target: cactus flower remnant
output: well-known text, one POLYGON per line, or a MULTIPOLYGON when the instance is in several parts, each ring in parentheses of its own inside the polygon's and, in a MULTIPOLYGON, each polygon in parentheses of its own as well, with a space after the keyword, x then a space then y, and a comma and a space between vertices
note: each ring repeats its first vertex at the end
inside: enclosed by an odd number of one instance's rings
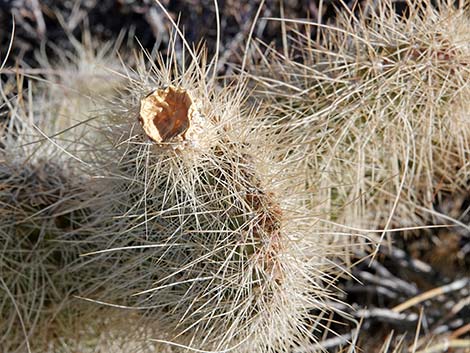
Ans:
POLYGON ((158 143, 168 142, 174 138, 181 137, 184 141, 187 130, 191 127, 191 121, 194 111, 193 106, 193 102, 189 94, 186 90, 171 86, 164 89, 157 89, 141 100, 140 115, 139 119, 145 132, 149 138, 158 143))

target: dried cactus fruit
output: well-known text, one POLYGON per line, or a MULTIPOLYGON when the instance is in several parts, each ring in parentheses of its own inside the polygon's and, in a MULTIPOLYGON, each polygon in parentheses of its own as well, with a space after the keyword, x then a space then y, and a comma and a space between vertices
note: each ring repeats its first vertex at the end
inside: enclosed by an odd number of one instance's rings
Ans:
POLYGON ((158 89, 147 96, 141 101, 140 116, 140 120, 144 130, 149 137, 156 142, 166 142, 176 137, 180 137, 185 140, 185 135, 191 125, 192 115, 194 114, 192 100, 187 91, 170 86, 165 89, 158 89))

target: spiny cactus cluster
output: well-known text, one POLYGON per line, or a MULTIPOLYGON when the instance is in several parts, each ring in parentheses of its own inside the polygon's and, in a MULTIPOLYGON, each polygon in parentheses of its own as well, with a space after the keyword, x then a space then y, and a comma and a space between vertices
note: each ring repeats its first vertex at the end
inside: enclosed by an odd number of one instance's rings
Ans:
POLYGON ((24 349, 31 349, 32 332, 41 332, 42 336, 37 336, 36 340, 41 342, 47 333, 44 326, 51 324, 55 315, 68 307, 68 300, 73 293, 80 290, 82 277, 88 277, 84 272, 76 275, 69 272, 69 266, 74 263, 76 267, 81 262, 79 256, 83 248, 79 245, 87 231, 95 222, 91 211, 97 202, 89 186, 84 184, 84 180, 69 168, 69 163, 55 154, 51 148, 43 148, 31 143, 28 129, 24 125, 18 124, 14 115, 7 133, 17 136, 13 139, 3 139, 4 147, 0 152, 0 213, 1 217, 0 240, 2 249, 0 258, 1 284, 0 302, 2 317, 0 328, 2 351, 13 351, 17 348, 24 349))
POLYGON ((0 142, 0 234, 1 304, 0 343, 10 351, 142 351, 287 352, 309 346, 329 328, 328 316, 335 306, 335 282, 349 264, 347 244, 352 243, 352 230, 423 226, 434 212, 433 203, 442 194, 468 190, 468 159, 469 21, 464 12, 443 4, 433 9, 430 4, 411 6, 409 18, 396 15, 386 3, 362 16, 344 15, 336 27, 321 25, 316 39, 309 35, 309 21, 283 21, 307 27, 307 33, 294 28, 291 33, 292 57, 268 51, 259 65, 248 65, 248 70, 229 82, 214 78, 214 62, 209 62, 203 50, 185 50, 180 61, 172 51, 166 60, 149 55, 138 58, 133 69, 103 71, 106 82, 82 80, 82 59, 74 67, 70 62, 59 78, 60 89, 49 90, 49 81, 30 88, 27 108, 21 95, 13 101, 2 95, 10 116, 0 142))
MULTIPOLYGON (((219 88, 209 71, 203 51, 193 53, 189 64, 182 67, 172 62, 139 66, 140 72, 131 72, 111 98, 99 97, 89 114, 59 109, 54 117, 38 124, 39 114, 28 120, 26 113, 15 116, 20 125, 30 129, 29 134, 19 133, 9 139, 3 152, 22 150, 24 171, 17 176, 12 168, 5 170, 5 192, 6 217, 23 220, 27 202, 14 207, 8 199, 15 197, 17 188, 25 189, 23 199, 49 196, 31 210, 34 235, 18 233, 20 220, 8 227, 2 222, 2 233, 15 244, 34 243, 22 252, 23 257, 35 256, 34 269, 51 282, 57 276, 61 291, 45 282, 42 287, 45 297, 53 296, 45 305, 20 304, 41 316, 41 323, 55 323, 62 342, 73 342, 85 350, 91 348, 74 338, 87 336, 85 327, 113 326, 97 316, 99 311, 113 323, 117 307, 129 311, 134 319, 126 338, 131 343, 145 336, 175 349, 251 352, 288 352, 292 347, 311 342, 316 336, 310 325, 330 310, 328 303, 333 280, 329 275, 338 270, 331 260, 332 256, 340 256, 328 234, 316 229, 319 217, 310 214, 302 176, 281 159, 280 152, 268 148, 275 136, 257 123, 264 111, 246 104, 247 85, 242 82, 219 88), (36 189, 19 178, 31 168, 41 170, 30 178, 36 189), (85 326, 72 333, 62 327, 68 322, 71 327, 85 326), (53 253, 51 259, 42 252, 53 253)), ((17 341, 7 334, 5 340, 29 344, 34 349, 43 349, 35 335, 44 335, 32 325, 23 328, 23 314, 17 313, 13 304, 8 307, 8 325, 18 328, 17 341)), ((21 296, 19 291, 5 296, 5 302, 20 303, 21 296)), ((1 257, 12 268, 8 255, 13 244, 8 244, 1 257)), ((15 284, 13 277, 4 287, 9 294, 15 284)), ((24 300, 32 300, 37 291, 31 289, 24 300)), ((45 344, 56 348, 53 338, 45 344)), ((52 99, 52 107, 63 106, 52 99)), ((79 92, 75 99, 84 100, 79 92)))
POLYGON ((346 10, 335 26, 318 25, 318 35, 313 37, 308 33, 314 25, 306 21, 284 21, 294 27, 291 32, 292 57, 268 51, 270 59, 262 61, 253 70, 253 77, 260 83, 258 91, 272 109, 272 116, 266 122, 267 126, 277 125, 281 141, 297 141, 297 146, 291 152, 309 156, 298 160, 297 167, 304 169, 313 190, 321 190, 315 203, 331 209, 333 218, 337 221, 362 228, 385 229, 422 226, 430 222, 449 223, 453 220, 440 217, 434 209, 440 198, 449 194, 467 192, 469 188, 469 96, 470 20, 465 10, 440 1, 436 6, 427 1, 409 5, 409 14, 401 16, 395 13, 390 2, 382 2, 358 17, 352 17, 346 10))
MULTIPOLYGON (((128 292, 126 305, 145 309, 149 318, 158 317, 170 331, 173 338, 189 346, 221 351, 237 347, 237 351, 288 351, 290 346, 309 340, 311 335, 303 326, 311 310, 325 310, 323 300, 328 292, 322 289, 329 280, 323 272, 332 266, 327 260, 329 238, 313 230, 318 218, 308 215, 301 182, 295 171, 288 171, 266 147, 272 138, 269 132, 257 129, 257 120, 262 111, 243 109, 244 86, 216 91, 200 66, 194 64, 183 72, 165 73, 164 80, 145 83, 129 90, 134 96, 134 106, 130 105, 129 94, 124 94, 116 112, 107 114, 111 127, 103 130, 103 145, 96 148, 97 165, 107 165, 103 177, 109 179, 114 188, 109 195, 121 195, 109 203, 116 204, 117 217, 124 222, 114 247, 122 250, 111 253, 112 261, 120 261, 128 266, 116 270, 113 282, 123 287, 114 293, 120 296, 128 292), (140 103, 140 119, 147 120, 147 104, 155 104, 159 105, 152 124, 160 133, 149 141, 148 130, 134 119, 140 103), (169 124, 165 119, 171 110, 191 112, 166 133, 169 124), (152 91, 153 87, 164 87, 160 90, 152 91)), ((181 117, 175 112, 172 119, 181 117)), ((111 292, 104 297, 112 298, 111 292)))

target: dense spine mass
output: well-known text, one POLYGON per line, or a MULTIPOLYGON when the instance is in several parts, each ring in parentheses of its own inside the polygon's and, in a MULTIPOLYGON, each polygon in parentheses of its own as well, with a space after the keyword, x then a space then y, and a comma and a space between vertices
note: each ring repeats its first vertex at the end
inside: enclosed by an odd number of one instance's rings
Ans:
POLYGON ((330 269, 327 259, 329 255, 323 248, 330 241, 327 236, 315 233, 316 218, 307 213, 299 182, 294 172, 283 170, 284 166, 266 147, 271 137, 268 132, 257 128, 260 111, 243 108, 244 86, 217 91, 197 61, 180 73, 158 73, 165 78, 131 87, 112 111, 104 112, 101 142, 97 144, 94 162, 98 168, 97 175, 109 181, 109 207, 112 213, 102 223, 114 222, 99 237, 107 244, 89 256, 96 256, 96 264, 112 263, 112 275, 105 277, 96 289, 96 299, 143 311, 148 321, 156 319, 166 328, 165 340, 199 349, 219 351, 230 349, 246 352, 287 351, 294 344, 309 341, 313 335, 305 328, 313 309, 324 310, 327 295, 322 270, 330 269), (306 255, 316 248, 319 252, 312 256, 306 255))
POLYGON ((365 229, 385 229, 423 226, 431 222, 448 223, 453 220, 436 212, 441 199, 453 193, 467 193, 469 176, 469 93, 470 73, 468 64, 470 56, 469 40, 470 22, 466 11, 443 1, 434 6, 428 1, 408 4, 408 14, 400 15, 395 12, 391 2, 386 1, 367 9, 364 14, 354 15, 346 10, 339 13, 336 25, 318 25, 316 37, 312 37, 308 31, 315 23, 306 21, 286 20, 293 28, 290 36, 293 55, 290 57, 271 52, 263 64, 253 67, 253 77, 258 84, 258 91, 272 109, 271 118, 265 122, 268 128, 278 127, 281 146, 290 146, 290 153, 299 155, 294 167, 304 169, 310 189, 319 190, 312 204, 329 214, 333 221, 365 229), (295 28, 306 28, 306 32, 295 28))
MULTIPOLYGON (((71 296, 80 292, 82 283, 80 277, 69 272, 71 265, 79 267, 81 262, 79 257, 81 236, 93 223, 91 211, 95 196, 84 187, 83 182, 77 176, 67 172, 54 158, 38 159, 27 153, 32 152, 9 144, 10 152, 2 151, 0 170, 0 214, 1 218, 0 235, 1 250, 0 255, 0 309, 1 314, 0 333, 0 346, 7 351, 12 352, 30 349, 33 341, 36 347, 46 342, 48 334, 44 327, 54 326, 57 313, 67 309, 71 296), (27 154, 17 156, 19 151, 27 154)), ((85 273, 80 273, 81 277, 86 277, 85 273)))
MULTIPOLYGON (((151 350, 156 345, 178 351, 189 349, 212 351, 257 352, 288 352, 293 347, 313 342, 317 334, 311 328, 323 326, 323 316, 329 311, 334 275, 338 270, 331 260, 342 256, 329 232, 317 227, 319 217, 311 214, 303 176, 298 170, 290 168, 289 154, 272 146, 279 132, 265 128, 261 122, 265 112, 247 99, 249 92, 242 80, 226 84, 214 80, 202 52, 189 52, 189 64, 179 65, 173 56, 147 65, 148 58, 139 63, 136 72, 126 68, 126 75, 115 73, 101 93, 92 81, 89 88, 83 80, 67 82, 67 74, 63 76, 65 89, 50 90, 42 108, 21 115, 18 120, 29 132, 7 138, 2 152, 6 157, 2 166, 3 216, 8 219, 15 211, 19 216, 2 223, 1 234, 8 240, 0 258, 8 269, 4 306, 12 299, 19 304, 22 298, 13 274, 12 261, 32 262, 44 280, 42 288, 54 289, 45 305, 42 301, 37 310, 26 300, 24 310, 34 310, 43 322, 53 322, 48 333, 23 328, 25 315, 17 315, 14 305, 8 304, 8 321, 21 330, 14 340, 10 334, 5 340, 23 343, 33 338, 32 350, 48 349, 58 353, 70 346, 85 351, 98 347, 107 351, 106 339, 129 349, 151 350), (26 157, 14 163, 9 152, 13 145, 26 157), (20 225, 26 220, 29 234, 19 236, 20 225), (43 200, 33 208, 29 207, 29 198, 43 200), (19 189, 24 195, 21 202, 16 197, 19 189), (80 82, 75 92, 71 87, 72 82, 80 82), (123 331, 123 316, 130 320, 123 331), (56 280, 60 290, 48 285, 56 280), (69 109, 68 101, 79 109, 69 109)), ((28 291, 27 300, 32 300, 37 290, 28 291)))

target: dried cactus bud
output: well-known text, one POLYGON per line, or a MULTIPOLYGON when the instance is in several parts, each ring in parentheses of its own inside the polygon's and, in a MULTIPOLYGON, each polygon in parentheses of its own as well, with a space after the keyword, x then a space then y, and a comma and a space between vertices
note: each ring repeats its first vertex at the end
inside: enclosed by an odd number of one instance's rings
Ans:
POLYGON ((158 89, 141 100, 140 115, 140 121, 147 136, 157 143, 167 142, 176 137, 181 137, 184 141, 186 132, 191 126, 191 122, 194 113, 193 102, 189 94, 186 90, 172 86, 162 89, 158 89))

